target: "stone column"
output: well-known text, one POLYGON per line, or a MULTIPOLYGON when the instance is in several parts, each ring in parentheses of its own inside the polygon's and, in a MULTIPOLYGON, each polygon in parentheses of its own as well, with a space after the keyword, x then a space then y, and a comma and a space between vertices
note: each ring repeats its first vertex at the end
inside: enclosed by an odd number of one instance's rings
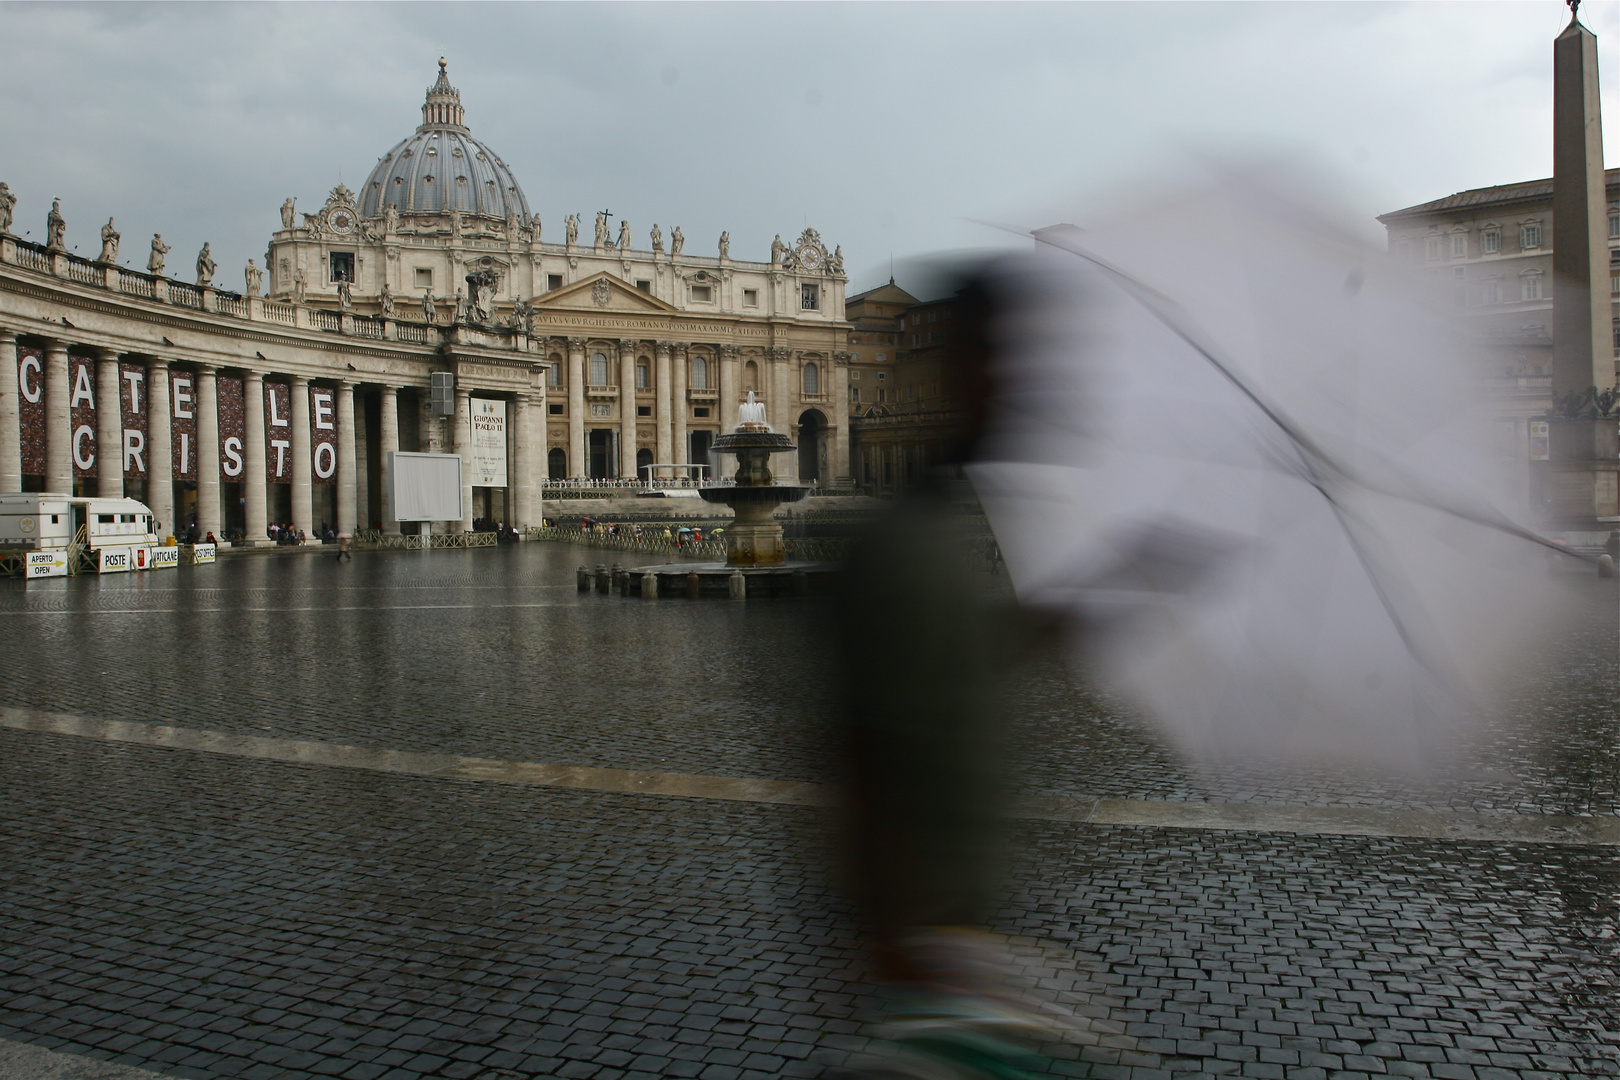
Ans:
POLYGON ((738 420, 739 397, 738 392, 740 370, 736 346, 722 343, 719 350, 719 396, 719 414, 721 434, 734 431, 738 420))
POLYGON ((248 544, 255 546, 268 545, 268 495, 265 417, 266 397, 262 373, 247 370, 243 376, 244 399, 244 529, 248 544))
POLYGON ((62 341, 51 340, 46 343, 44 365, 45 447, 46 463, 45 490, 54 493, 73 494, 73 478, 71 440, 70 395, 67 346, 62 341))
POLYGON ((834 355, 833 379, 831 390, 831 403, 828 412, 834 441, 833 452, 833 480, 846 477, 853 477, 849 439, 850 423, 848 379, 850 354, 845 351, 834 355))
POLYGON ((309 384, 307 377, 295 376, 290 379, 291 468, 292 472, 290 485, 292 526, 295 530, 302 530, 308 538, 314 535, 313 509, 311 423, 309 384))
POLYGON ((385 385, 381 390, 379 447, 381 463, 379 478, 381 489, 380 509, 383 531, 396 534, 399 530, 398 522, 394 519, 392 477, 389 455, 399 450, 399 426, 397 388, 385 385))
POLYGON ((7 493, 20 492, 22 482, 21 465, 20 388, 17 360, 17 340, 14 332, 0 330, 0 492, 7 493))
MULTIPOLYGON (((775 352, 771 365, 769 382, 771 403, 769 411, 773 430, 794 436, 794 418, 792 408, 793 365, 791 348, 778 348, 775 352)), ((779 478, 796 480, 798 476, 798 451, 773 454, 772 470, 779 478)))
MULTIPOLYGON (((677 460, 672 457, 672 439, 670 342, 658 341, 655 345, 655 369, 656 459, 660 464, 677 460)), ((666 468, 658 470, 661 477, 668 477, 671 471, 666 468)))
MULTIPOLYGON (((149 466, 147 490, 149 506, 160 527, 157 531, 160 537, 175 535, 174 504, 174 476, 172 454, 172 401, 167 362, 160 360, 150 360, 147 365, 148 433, 149 466)), ((261 437, 260 454, 262 462, 263 442, 261 437)))
POLYGON ((370 438, 370 428, 369 413, 363 396, 356 400, 353 441, 356 464, 355 468, 357 529, 370 529, 375 519, 370 510, 370 477, 368 445, 370 438))
POLYGON ((97 494, 101 497, 122 497, 124 493, 122 429, 119 362, 116 352, 103 350, 98 357, 96 371, 97 482, 97 494))
POLYGON ((215 369, 207 365, 199 365, 197 377, 197 520, 199 539, 204 538, 211 531, 219 538, 222 531, 218 399, 215 369))
POLYGON ((585 447, 585 387, 584 354, 587 339, 579 337, 570 337, 568 341, 568 418, 569 446, 568 475, 573 478, 584 478, 589 470, 585 447))
POLYGON ((520 393, 509 402, 509 462, 508 477, 509 505, 508 522, 521 531, 534 521, 533 503, 534 445, 530 429, 530 398, 520 393))
POLYGON ((353 534, 357 526, 358 510, 357 460, 355 438, 354 388, 351 382, 341 381, 337 389, 337 472, 336 527, 339 532, 353 534))
POLYGON ((637 434, 635 367, 637 341, 619 341, 620 466, 619 470, 621 477, 637 478, 636 464, 637 434))
MULTIPOLYGON (((687 344, 677 342, 672 345, 671 407, 673 455, 671 460, 677 463, 689 463, 689 453, 687 431, 688 396, 687 392, 686 355, 687 344)), ((679 475, 683 477, 692 475, 690 470, 680 470, 679 475)))
POLYGON ((462 459, 462 519, 460 523, 460 532, 471 532, 473 519, 472 480, 472 456, 469 391, 458 383, 455 392, 455 414, 453 418, 453 432, 454 450, 462 459))

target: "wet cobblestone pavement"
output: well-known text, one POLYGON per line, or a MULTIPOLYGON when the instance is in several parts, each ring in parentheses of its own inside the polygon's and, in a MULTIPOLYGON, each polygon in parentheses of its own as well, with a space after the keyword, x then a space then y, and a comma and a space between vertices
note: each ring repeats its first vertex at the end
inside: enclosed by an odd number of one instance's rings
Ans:
MULTIPOLYGON (((0 1037, 186 1077, 707 1077, 815 1076, 864 1049, 858 956, 847 911, 825 875, 823 810, 389 775, 0 729, 0 1037)), ((350 567, 306 555, 267 556, 137 577, 0 585, 0 705, 348 744, 584 765, 796 780, 827 779, 825 661, 794 602, 650 602, 574 593, 575 548, 528 544, 512 551, 364 554, 350 567)), ((1025 821, 1001 917, 1035 991, 1120 1034, 1097 1045, 1050 1047, 1068 1076, 1443 1077, 1620 1076, 1620 848, 1082 825, 1025 821)), ((1022 772, 1036 791, 1153 799, 1532 813, 1615 813, 1614 588, 1571 578, 1571 614, 1579 632, 1434 785, 1387 778, 1189 771, 1105 701, 1068 688, 1054 662, 1038 665, 1020 693, 1022 772)))

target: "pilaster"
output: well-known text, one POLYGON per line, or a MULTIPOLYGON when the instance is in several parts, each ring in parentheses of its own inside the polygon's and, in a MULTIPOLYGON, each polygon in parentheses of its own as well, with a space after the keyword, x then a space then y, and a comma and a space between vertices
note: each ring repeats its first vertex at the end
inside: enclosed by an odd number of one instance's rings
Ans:
POLYGON ((22 482, 21 463, 20 392, 17 359, 17 340, 15 332, 0 330, 0 492, 20 492, 22 482))

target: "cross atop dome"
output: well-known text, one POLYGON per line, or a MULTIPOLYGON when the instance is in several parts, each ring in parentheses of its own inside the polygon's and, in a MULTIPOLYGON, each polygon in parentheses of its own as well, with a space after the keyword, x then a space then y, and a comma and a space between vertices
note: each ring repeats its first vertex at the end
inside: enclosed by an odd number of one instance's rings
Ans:
POLYGON ((422 111, 423 119, 422 128, 446 126, 464 128, 464 111, 460 102, 459 91, 450 84, 447 74, 447 60, 441 56, 439 63, 439 74, 436 83, 428 89, 422 111))

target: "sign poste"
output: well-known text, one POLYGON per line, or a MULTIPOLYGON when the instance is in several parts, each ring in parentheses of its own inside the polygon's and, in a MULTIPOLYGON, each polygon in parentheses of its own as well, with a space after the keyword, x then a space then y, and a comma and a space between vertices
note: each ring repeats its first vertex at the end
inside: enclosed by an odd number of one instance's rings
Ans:
POLYGON ((98 559, 97 568, 99 573, 105 573, 127 572, 131 570, 133 561, 131 547, 101 547, 96 549, 98 559))

